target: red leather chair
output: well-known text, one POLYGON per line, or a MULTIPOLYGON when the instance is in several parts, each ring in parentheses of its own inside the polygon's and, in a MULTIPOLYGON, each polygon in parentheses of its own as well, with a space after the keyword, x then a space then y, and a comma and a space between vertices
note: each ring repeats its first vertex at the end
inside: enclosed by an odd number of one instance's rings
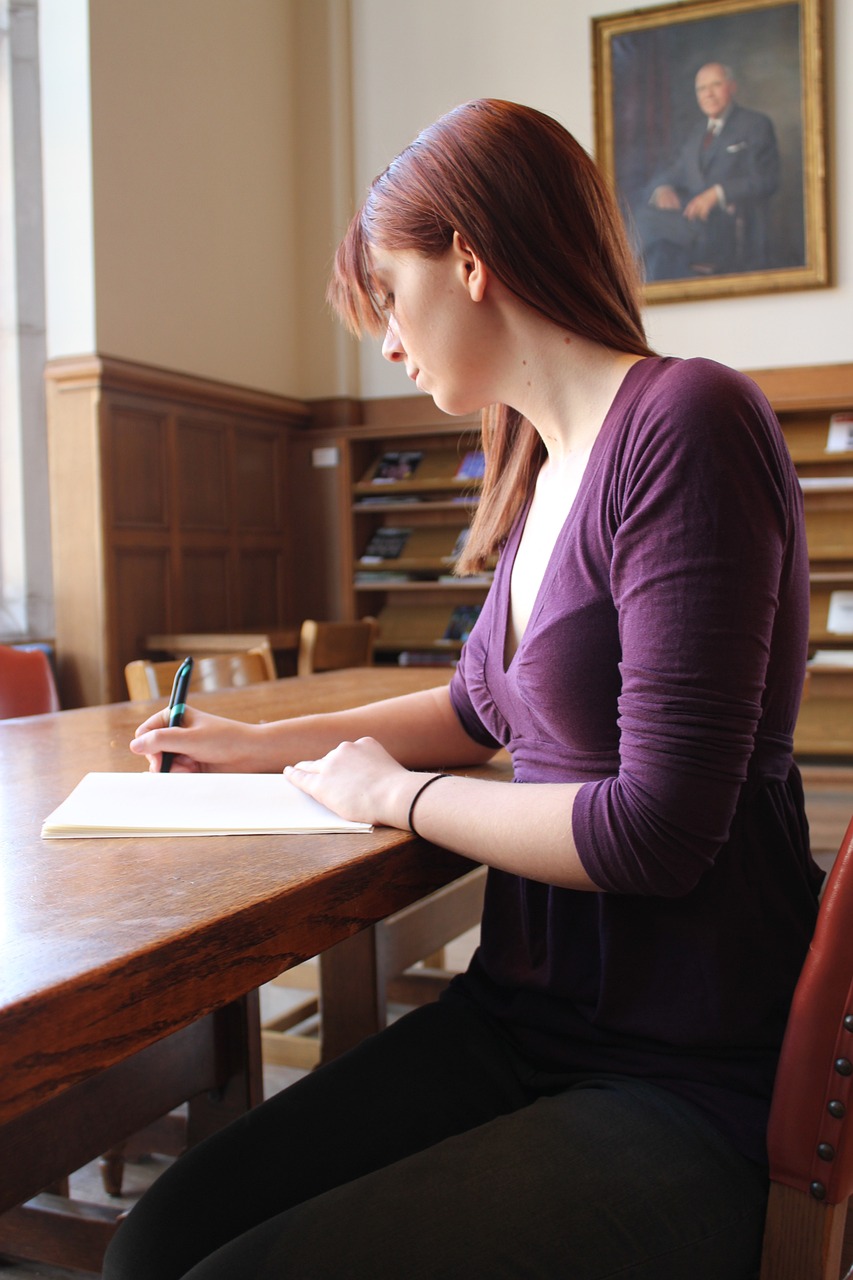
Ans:
POLYGON ((53 712, 60 709, 57 691, 50 663, 43 649, 22 649, 0 645, 0 719, 18 717, 53 712))
POLYGON ((853 1215, 847 1215, 853 1184, 853 824, 851 820, 823 893, 816 929, 795 993, 784 1040, 774 1091, 768 1134, 771 1186, 762 1256, 761 1280, 840 1280, 853 1265, 853 1215))

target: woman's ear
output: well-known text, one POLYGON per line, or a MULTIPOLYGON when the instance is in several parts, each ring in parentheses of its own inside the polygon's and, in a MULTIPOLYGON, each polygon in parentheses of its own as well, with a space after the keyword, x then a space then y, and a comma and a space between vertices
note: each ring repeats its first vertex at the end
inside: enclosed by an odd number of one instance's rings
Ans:
POLYGON ((483 262, 470 247, 457 230, 453 235, 452 250, 456 256, 461 277, 473 301, 480 301, 484 295, 488 279, 488 270, 483 262))

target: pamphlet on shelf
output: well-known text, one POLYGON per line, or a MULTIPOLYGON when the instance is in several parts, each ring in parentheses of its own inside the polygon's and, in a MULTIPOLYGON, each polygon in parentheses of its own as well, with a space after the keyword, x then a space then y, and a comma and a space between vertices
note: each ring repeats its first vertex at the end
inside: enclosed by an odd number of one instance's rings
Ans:
POLYGON ((444 640, 451 640, 466 641, 482 609, 482 604, 467 604, 465 605, 457 605, 453 610, 442 638, 444 640))
POLYGON ((826 628, 827 632, 840 635, 853 635, 853 591, 837 590, 830 593, 826 628))
POLYGON ((284 774, 162 773, 140 772, 89 772, 65 800, 44 821, 41 834, 46 838, 145 836, 242 835, 368 832, 371 826, 343 819, 292 785, 284 774))
POLYGON ((815 652, 808 662, 808 667, 838 667, 853 668, 853 650, 847 649, 834 650, 824 649, 815 652))
POLYGON ((805 492, 820 491, 839 492, 853 489, 853 476, 819 476, 815 477, 799 477, 800 488, 805 492))
POLYGON ((365 495, 357 497, 356 506, 361 507, 389 507, 404 504, 418 505, 422 499, 417 495, 394 494, 386 493, 387 494, 365 495))
POLYGON ((415 473, 423 457, 422 451, 389 451, 381 456, 371 479, 373 484, 392 484, 411 479, 415 473))
POLYGON ((466 452, 455 474, 455 479, 482 479, 484 472, 484 453, 480 450, 466 452))
POLYGON ((382 569, 378 567, 376 569, 367 568, 354 574, 354 582, 356 586, 376 586, 380 584, 386 585, 407 583, 415 580, 413 575, 403 572, 382 569))
POLYGON ((402 552, 413 529, 387 526, 381 526, 372 533, 361 559, 362 564, 398 558, 402 552))
POLYGON ((853 412, 839 412, 831 416, 827 441, 825 451, 829 453, 842 452, 853 452, 853 412))
POLYGON ((459 585, 460 583, 471 586, 491 586, 493 579, 493 574, 490 570, 486 572, 460 576, 456 574, 450 573, 440 574, 436 581, 441 584, 454 584, 459 585))
POLYGON ((451 555, 451 559, 458 559, 464 550, 470 534, 470 527, 464 527, 459 533, 456 539, 451 555))

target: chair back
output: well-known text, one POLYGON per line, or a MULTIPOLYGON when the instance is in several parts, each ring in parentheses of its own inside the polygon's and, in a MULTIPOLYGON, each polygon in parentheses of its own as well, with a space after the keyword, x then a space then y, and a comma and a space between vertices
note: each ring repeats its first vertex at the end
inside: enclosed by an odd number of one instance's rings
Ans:
MULTIPOLYGON (((189 687, 190 693, 202 691, 211 692, 276 679, 276 671, 273 653, 268 642, 244 651, 219 654, 206 654, 196 658, 189 687)), ((169 695, 180 661, 153 662, 145 658, 128 663, 124 669, 130 701, 146 700, 169 695)))
POLYGON ((768 1132, 771 1191, 763 1257, 762 1280, 831 1280, 840 1275, 848 1197, 853 1193, 853 824, 851 820, 823 892, 816 927, 794 995, 775 1081, 768 1132))
POLYGON ((58 711, 60 707, 56 685, 47 654, 41 648, 25 649, 0 645, 0 718, 15 718, 58 711))
POLYGON ((297 675, 371 665, 373 657, 373 651, 378 629, 378 621, 372 617, 365 617, 358 621, 339 622, 304 620, 300 630, 297 666, 297 675))
POLYGON ((217 655, 261 647, 265 644, 272 646, 272 641, 266 633, 237 632, 206 632, 155 634, 143 637, 142 652, 158 660, 168 657, 182 660, 185 655, 192 654, 194 658, 209 655, 217 655))

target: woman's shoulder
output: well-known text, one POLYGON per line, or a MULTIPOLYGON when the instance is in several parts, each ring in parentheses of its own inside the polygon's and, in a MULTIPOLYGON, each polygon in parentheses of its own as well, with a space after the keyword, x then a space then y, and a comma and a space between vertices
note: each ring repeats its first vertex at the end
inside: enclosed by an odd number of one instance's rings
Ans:
POLYGON ((686 394, 705 394, 763 399, 763 394, 754 381, 745 374, 727 365, 706 357, 686 357, 665 356, 650 358, 641 362, 640 367, 645 375, 644 386, 648 392, 682 397, 686 394))
POLYGON ((779 429, 775 416, 764 394, 754 381, 746 375, 726 365, 704 357, 655 357, 643 362, 639 380, 635 387, 628 416, 634 427, 641 430, 652 424, 657 431, 669 428, 677 434, 703 432, 712 427, 717 438, 730 430, 742 431, 745 424, 753 424, 761 434, 779 429))
POLYGON ((650 470, 677 471, 685 466, 701 473, 706 466, 718 471, 740 466, 751 469, 773 459, 774 471, 780 468, 784 451, 779 424, 764 394, 749 377, 727 366, 706 358, 654 357, 633 368, 639 372, 615 426, 612 455, 615 471, 624 477, 636 479, 650 470))

